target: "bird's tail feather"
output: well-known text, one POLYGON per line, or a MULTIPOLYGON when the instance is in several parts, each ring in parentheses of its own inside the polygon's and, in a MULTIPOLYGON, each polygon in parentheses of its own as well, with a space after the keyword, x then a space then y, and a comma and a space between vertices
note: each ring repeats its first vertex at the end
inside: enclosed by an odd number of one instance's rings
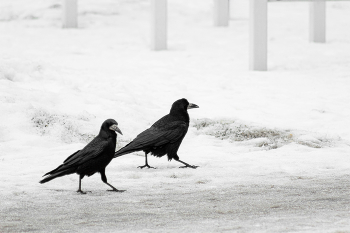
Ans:
POLYGON ((125 147, 121 149, 116 152, 115 151, 114 158, 115 158, 119 157, 123 155, 131 153, 137 151, 141 150, 139 149, 133 149, 135 148, 130 149, 126 147, 125 147))
POLYGON ((53 170, 48 172, 47 173, 43 175, 43 177, 48 175, 52 175, 58 172, 60 172, 60 169, 63 168, 64 164, 63 164, 59 166, 53 170))
POLYGON ((60 177, 66 175, 71 174, 75 172, 75 169, 69 168, 71 169, 66 169, 58 172, 56 173, 48 173, 45 175, 50 175, 39 182, 40 183, 45 183, 49 181, 58 177, 60 177))

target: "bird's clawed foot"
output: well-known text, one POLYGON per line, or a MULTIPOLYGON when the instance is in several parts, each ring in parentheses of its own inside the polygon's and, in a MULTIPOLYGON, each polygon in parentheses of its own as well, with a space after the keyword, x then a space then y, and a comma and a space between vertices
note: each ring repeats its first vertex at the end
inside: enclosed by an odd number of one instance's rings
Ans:
POLYGON ((143 169, 144 167, 156 169, 155 167, 150 166, 147 164, 143 165, 145 166, 138 166, 137 168, 143 169))
POLYGON ((125 192, 127 190, 119 190, 115 188, 111 190, 107 190, 107 191, 116 192, 125 192))
POLYGON ((190 165, 184 165, 186 166, 181 166, 178 168, 190 168, 195 169, 200 166, 190 165))
POLYGON ((77 193, 83 194, 87 194, 87 192, 85 192, 80 189, 76 191, 78 192, 77 193))

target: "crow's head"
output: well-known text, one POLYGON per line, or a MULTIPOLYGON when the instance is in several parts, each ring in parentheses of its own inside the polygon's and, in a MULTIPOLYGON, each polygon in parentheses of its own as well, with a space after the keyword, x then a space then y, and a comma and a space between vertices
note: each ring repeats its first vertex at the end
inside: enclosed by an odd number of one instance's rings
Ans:
POLYGON ((183 98, 184 99, 180 99, 174 102, 171 109, 170 113, 174 113, 180 111, 187 111, 187 109, 198 108, 199 108, 199 106, 195 104, 191 103, 188 102, 187 99, 183 98))
POLYGON ((117 132, 122 135, 122 133, 120 129, 118 127, 118 123, 113 119, 108 119, 106 120, 105 120, 101 127, 103 129, 106 131, 111 130, 117 132))

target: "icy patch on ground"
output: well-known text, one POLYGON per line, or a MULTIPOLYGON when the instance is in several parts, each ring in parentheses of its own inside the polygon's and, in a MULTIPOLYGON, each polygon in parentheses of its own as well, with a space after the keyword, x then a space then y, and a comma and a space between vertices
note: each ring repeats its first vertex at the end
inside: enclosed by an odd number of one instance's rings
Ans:
POLYGON ((82 132, 84 128, 81 121, 89 121, 95 117, 87 113, 76 116, 72 116, 54 113, 51 113, 43 109, 35 109, 31 111, 30 116, 33 127, 37 128, 37 133, 41 135, 51 135, 60 138, 63 142, 67 143, 78 142, 90 142, 96 135, 90 133, 82 132))
POLYGON ((205 118, 193 120, 193 127, 197 128, 197 133, 213 136, 222 140, 228 140, 231 142, 237 142, 243 145, 250 145, 256 147, 260 147, 268 150, 272 149, 276 149, 291 143, 295 143, 314 148, 321 148, 334 146, 335 141, 340 141, 340 138, 332 138, 328 136, 310 132, 285 129, 268 128, 251 124, 243 123, 237 120, 231 119, 217 119, 213 120, 205 118))
MULTIPOLYGON (((94 115, 84 112, 78 115, 68 115, 56 113, 49 112, 48 110, 40 109, 32 109, 29 114, 32 125, 36 130, 37 133, 42 136, 51 136, 65 143, 76 143, 74 142, 89 143, 98 133, 100 128, 92 129, 84 125, 91 125, 91 121, 96 118, 94 115)), ((129 143, 131 140, 124 139, 118 136, 116 150, 117 150, 129 143)))

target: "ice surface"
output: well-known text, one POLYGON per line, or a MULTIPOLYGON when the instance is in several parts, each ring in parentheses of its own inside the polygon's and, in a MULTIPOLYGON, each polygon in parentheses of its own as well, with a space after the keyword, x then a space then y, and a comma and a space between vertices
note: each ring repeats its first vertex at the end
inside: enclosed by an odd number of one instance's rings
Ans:
POLYGON ((348 2, 327 2, 327 44, 308 43, 308 4, 303 2, 269 3, 269 72, 248 72, 248 19, 233 17, 228 28, 214 28, 212 20, 212 0, 169 0, 169 50, 154 52, 149 50, 149 0, 123 0, 79 1, 79 29, 61 29, 61 0, 53 0, 2 0, 0 8, 0 232, 277 232, 350 232, 350 91, 350 6, 348 2), (199 166, 196 170, 180 169, 176 161, 168 162, 166 158, 149 157, 149 163, 159 169, 142 170, 135 168, 145 162, 142 151, 112 160, 106 171, 109 182, 119 189, 127 189, 125 193, 106 192, 107 186, 102 183, 98 174, 83 180, 83 190, 92 191, 86 195, 77 195, 78 179, 76 175, 65 176, 42 185, 38 183, 43 174, 59 165, 67 156, 80 149, 98 133, 101 123, 108 118, 116 118, 123 133, 118 139, 118 148, 126 144, 139 133, 168 112, 172 103, 183 96, 201 107, 189 111, 192 123, 179 151, 180 160, 199 166))

